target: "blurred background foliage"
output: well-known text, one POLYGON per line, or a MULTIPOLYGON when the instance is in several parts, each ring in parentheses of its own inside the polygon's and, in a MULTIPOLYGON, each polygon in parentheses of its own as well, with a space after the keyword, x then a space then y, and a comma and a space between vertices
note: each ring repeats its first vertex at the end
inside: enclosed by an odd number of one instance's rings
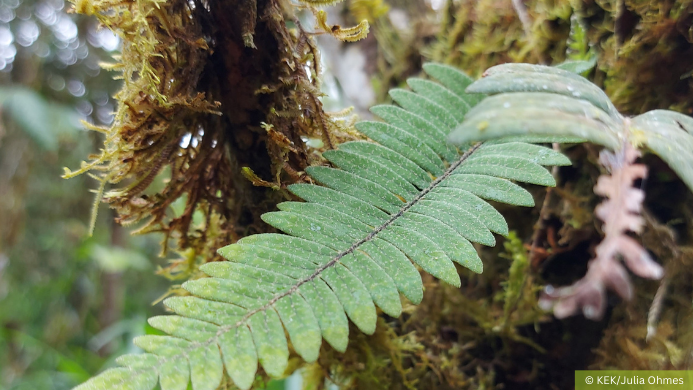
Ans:
POLYGON ((68 181, 60 179, 63 166, 78 166, 82 157, 94 151, 100 142, 99 137, 84 129, 79 120, 106 126, 112 121, 115 104, 111 97, 120 85, 98 65, 119 51, 119 39, 109 31, 99 29, 96 20, 67 13, 70 5, 62 0, 1 0, 0 11, 0 389, 68 389, 90 377, 114 357, 133 348, 130 342, 133 336, 147 332, 145 317, 162 309, 150 306, 168 287, 169 283, 154 273, 158 243, 155 237, 132 237, 113 223, 112 213, 102 212, 95 235, 88 238, 87 226, 93 195, 87 190, 95 184, 87 176, 68 181))
MULTIPOLYGON (((108 127, 113 120, 119 81, 98 66, 100 62, 112 62, 122 43, 110 30, 100 29, 96 18, 69 13, 70 4, 62 0, 0 0, 0 389, 68 389, 110 365, 115 357, 134 349, 130 341, 136 335, 153 332, 144 319, 164 311, 156 302, 191 273, 171 274, 164 259, 159 258, 161 235, 133 236, 113 222, 115 215, 103 206, 92 238, 87 235, 95 182, 86 176, 61 181, 62 166, 75 167, 103 144, 102 135, 86 131, 79 121, 108 127)), ((576 164, 559 172, 559 186, 551 196, 533 188, 539 204, 547 196, 547 210, 503 210, 518 236, 482 253, 486 272, 479 276, 462 273, 463 289, 453 289, 425 276, 426 301, 418 307, 408 306, 400 319, 381 317, 376 334, 368 337, 354 330, 346 355, 324 348, 318 363, 303 367, 304 382, 322 390, 330 380, 355 389, 563 388, 575 368, 693 368, 692 294, 693 197, 661 161, 648 155, 646 161, 654 173, 646 184, 648 209, 652 214, 643 239, 674 276, 662 304, 658 335, 648 344, 643 337, 657 283, 637 281, 638 297, 628 306, 612 300, 607 318, 597 324, 579 317, 558 321, 536 309, 536 292, 546 283, 567 284, 583 275, 591 246, 601 238, 592 216, 594 179, 599 175, 594 148, 578 146, 565 150, 576 164), (527 243, 534 241, 539 247, 533 258, 527 258, 527 243), (522 264, 523 273, 511 274, 511 264, 522 264), (513 307, 504 307, 511 296, 521 296, 513 307), (544 221, 536 231, 532 226, 541 215, 544 221)), ((458 66, 477 78, 487 67, 504 62, 560 63, 567 59, 596 59, 596 68, 586 76, 605 89, 620 110, 632 115, 655 108, 671 108, 691 115, 693 108, 692 66, 693 46, 693 1, 683 0, 349 0, 328 9, 329 24, 353 25, 366 18, 373 28, 362 42, 343 44, 326 35, 316 37, 324 62, 323 104, 331 112, 353 105, 360 118, 369 118, 368 106, 388 100, 388 89, 405 86, 407 78, 419 74, 423 62, 434 60, 458 66), (525 20, 514 6, 524 4, 525 20)), ((269 389, 297 388, 301 379, 268 383, 269 389)), ((172 264, 184 263, 188 254, 171 251, 172 264)), ((312 17, 300 15, 303 25, 313 28, 312 17)))

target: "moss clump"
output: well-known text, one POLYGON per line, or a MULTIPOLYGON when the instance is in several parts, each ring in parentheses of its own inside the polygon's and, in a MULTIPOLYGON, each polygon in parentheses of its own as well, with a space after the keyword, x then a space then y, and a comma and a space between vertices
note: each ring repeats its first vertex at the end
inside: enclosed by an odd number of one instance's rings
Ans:
MULTIPOLYGON (((325 149, 352 137, 349 122, 324 112, 319 97, 319 54, 313 40, 295 20, 293 5, 277 0, 170 0, 140 0, 129 2, 106 0, 80 0, 75 3, 75 11, 96 16, 106 28, 113 30, 123 41, 122 56, 107 68, 121 73, 124 85, 116 97, 120 102, 113 125, 107 129, 94 128, 106 135, 103 149, 76 172, 66 170, 66 178, 88 171, 100 182, 97 201, 102 199, 118 212, 118 221, 126 225, 137 224, 137 233, 161 232, 164 236, 163 252, 170 245, 185 255, 166 274, 193 269, 196 262, 217 260, 215 250, 246 235, 269 230, 259 217, 288 195, 278 190, 293 182, 303 180, 303 169, 321 160, 303 141, 307 138, 321 138, 325 149)), ((367 33, 367 23, 361 27, 342 30, 358 35, 367 33)))
POLYGON ((691 77, 692 65, 684 59, 693 57, 693 31, 690 26, 693 21, 693 2, 689 0, 680 0, 669 2, 634 0, 627 0, 623 2, 602 1, 590 2, 579 2, 575 9, 584 22, 588 39, 600 52, 598 69, 605 74, 598 76, 611 99, 621 112, 633 115, 659 108, 671 109, 693 115, 693 81, 691 77))
POLYGON ((448 2, 443 14, 443 24, 438 35, 438 40, 433 46, 430 54, 434 59, 459 66, 474 76, 480 76, 485 69, 497 64, 511 62, 548 63, 555 61, 560 62, 565 58, 567 41, 570 33, 572 7, 568 1, 540 0, 533 0, 525 2, 532 23, 527 27, 531 34, 526 36, 525 29, 514 8, 511 0, 484 0, 478 1, 464 0, 459 2, 448 2))

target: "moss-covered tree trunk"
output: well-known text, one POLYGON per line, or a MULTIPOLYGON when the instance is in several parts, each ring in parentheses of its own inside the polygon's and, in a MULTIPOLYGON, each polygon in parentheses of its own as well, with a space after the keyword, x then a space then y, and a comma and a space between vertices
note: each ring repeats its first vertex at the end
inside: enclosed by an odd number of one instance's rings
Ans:
POLYGON ((187 269, 179 261, 169 272, 189 275, 196 263, 217 260, 216 249, 249 234, 267 231, 268 227, 258 217, 288 195, 280 189, 303 178, 302 170, 317 157, 307 150, 302 137, 321 137, 328 149, 335 142, 329 129, 338 128, 324 112, 319 100, 318 55, 314 42, 294 20, 292 5, 281 0, 261 0, 167 1, 145 0, 135 3, 92 2, 75 4, 78 11, 94 15, 123 38, 123 57, 112 69, 124 72, 125 85, 117 97, 121 103, 111 129, 98 129, 107 135, 103 152, 77 172, 68 172, 68 177, 88 170, 101 171, 99 196, 117 210, 119 221, 127 225, 138 224, 138 232, 161 232, 165 234, 164 251, 171 244, 177 250, 185 253, 187 269))

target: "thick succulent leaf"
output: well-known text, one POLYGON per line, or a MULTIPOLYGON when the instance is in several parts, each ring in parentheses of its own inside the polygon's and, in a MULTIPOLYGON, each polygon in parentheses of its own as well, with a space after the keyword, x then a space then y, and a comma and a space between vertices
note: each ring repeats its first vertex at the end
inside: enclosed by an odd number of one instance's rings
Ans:
POLYGON ((653 110, 638 116, 634 120, 644 120, 663 123, 678 127, 682 130, 692 135, 693 135, 693 119, 689 116, 676 112, 668 110, 653 110))
MULTIPOLYGON (((554 67, 524 64, 506 64, 487 69, 484 78, 470 85, 466 91, 494 94, 471 109, 462 124, 452 131, 448 138, 454 144, 465 145, 472 141, 489 141, 506 149, 510 137, 521 137, 520 140, 527 141, 527 137, 572 137, 578 139, 544 139, 553 142, 571 142, 583 140, 603 145, 613 150, 621 149, 624 138, 636 146, 645 146, 665 161, 693 191, 693 118, 683 114, 666 110, 654 110, 633 118, 623 118, 600 89, 577 74, 554 67)), ((556 165, 564 163, 559 156, 545 159, 521 154, 530 152, 521 146, 522 151, 518 154, 509 150, 503 155, 524 158, 542 166, 546 161, 556 165)), ((576 64, 576 69, 566 64, 565 68, 579 71, 589 64, 576 64)), ((529 169, 522 169, 523 174, 528 174, 529 169)), ((507 175, 503 177, 516 179, 517 177, 507 175)), ((475 172, 489 174, 488 170, 475 172)), ((487 144, 484 149, 494 147, 487 144)), ((484 153, 482 149, 476 157, 484 153)), ((498 174, 504 171, 495 169, 498 174)), ((536 138, 530 141, 542 141, 536 138)))
POLYGON ((386 122, 361 122, 355 127, 375 142, 349 142, 323 154, 332 166, 313 166, 306 170, 315 184, 294 184, 288 189, 306 202, 280 202, 278 210, 261 216, 265 222, 284 233, 251 235, 217 251, 229 261, 210 263, 199 268, 208 276, 183 283, 190 296, 169 298, 164 302, 176 315, 153 317, 149 324, 165 332, 167 336, 144 336, 135 341, 148 353, 124 357, 117 362, 126 368, 113 369, 82 385, 81 389, 123 388, 142 390, 152 388, 158 378, 163 389, 186 389, 190 382, 194 390, 215 388, 220 384, 224 369, 239 389, 248 389, 254 381, 258 364, 272 377, 281 377, 288 366, 289 346, 306 361, 316 361, 323 339, 339 352, 347 349, 350 319, 362 333, 371 334, 375 331, 378 307, 389 316, 399 316, 402 310, 400 294, 416 304, 424 298, 420 269, 452 285, 461 285, 455 262, 479 274, 484 268, 472 243, 495 245, 494 233, 508 234, 507 222, 486 200, 533 206, 532 195, 510 180, 553 186, 553 179, 544 166, 570 164, 564 156, 548 148, 515 141, 457 148, 445 139, 480 97, 463 92, 472 79, 447 65, 428 64, 423 68, 439 82, 416 79, 408 80, 414 91, 394 90, 391 95, 400 106, 377 106, 372 111, 386 122))
POLYGON ((693 192, 693 119, 675 112, 662 110, 656 110, 636 117, 629 121, 632 136, 637 142, 645 145, 667 163, 679 176, 693 192))
MULTIPOLYGON (((573 113, 557 108, 550 108, 551 103, 561 99, 558 95, 545 94, 532 101, 536 104, 530 106, 507 103, 495 104, 499 101, 516 100, 515 93, 508 93, 487 98, 482 104, 491 99, 497 101, 488 105, 488 110, 474 112, 447 137, 452 143, 459 144, 467 143, 473 140, 486 140, 512 136, 537 135, 548 135, 571 136, 587 140, 613 148, 618 148, 620 144, 618 132, 619 128, 611 126, 603 121, 596 115, 586 115, 587 111, 580 113, 573 113)), ((594 111, 600 110, 590 105, 594 111)))
POLYGON ((602 90, 584 78, 572 72, 554 67, 525 64, 514 64, 510 63, 491 67, 484 73, 484 77, 468 87, 467 92, 494 94, 506 92, 546 92, 586 100, 616 118, 620 115, 607 96, 602 90))

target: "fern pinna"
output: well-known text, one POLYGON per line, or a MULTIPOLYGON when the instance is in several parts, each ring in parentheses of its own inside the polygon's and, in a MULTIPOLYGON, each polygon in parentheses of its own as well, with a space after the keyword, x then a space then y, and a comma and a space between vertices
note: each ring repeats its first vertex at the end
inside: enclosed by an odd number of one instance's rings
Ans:
POLYGON ((191 295, 166 299, 165 305, 177 314, 150 318, 150 325, 170 334, 166 336, 146 335, 134 342, 148 353, 122 356, 116 361, 123 367, 110 369, 77 388, 81 389, 151 389, 159 380, 162 390, 186 389, 190 379, 194 390, 216 389, 222 379, 224 368, 237 387, 247 389, 254 383, 258 361, 268 375, 280 378, 286 369, 289 352, 285 330, 295 351, 308 362, 316 361, 323 337, 338 352, 348 348, 348 318, 363 332, 371 335, 376 325, 376 305, 391 317, 401 315, 400 293, 415 304, 423 299, 423 285, 417 267, 457 287, 461 282, 453 262, 480 273, 483 266, 471 242, 495 245, 493 233, 508 234, 508 227, 503 217, 483 199, 523 206, 533 206, 533 196, 510 180, 549 186, 555 185, 554 178, 542 165, 569 165, 567 157, 546 147, 518 142, 465 145, 461 151, 445 140, 449 132, 462 122, 467 112, 482 96, 464 93, 472 80, 455 69, 440 64, 426 64, 425 71, 441 83, 420 79, 408 80, 413 91, 395 89, 390 95, 397 104, 372 107, 372 112, 387 122, 358 122, 357 129, 375 142, 348 142, 323 155, 334 167, 312 166, 306 172, 321 185, 295 184, 288 189, 307 202, 287 202, 277 205, 280 211, 263 214, 264 221, 287 234, 254 234, 218 251, 230 261, 205 264, 201 269, 211 277, 186 282, 183 286, 191 295))

